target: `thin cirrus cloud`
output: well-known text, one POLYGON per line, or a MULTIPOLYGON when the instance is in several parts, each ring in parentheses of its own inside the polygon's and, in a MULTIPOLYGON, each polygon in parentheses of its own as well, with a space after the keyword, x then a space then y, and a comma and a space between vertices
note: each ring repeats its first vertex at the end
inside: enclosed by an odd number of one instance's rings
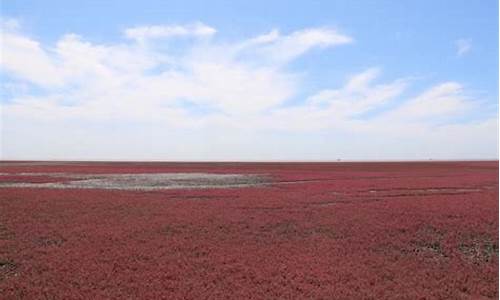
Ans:
MULTIPOLYGON (((461 130, 470 138, 477 140, 477 147, 491 147, 493 140, 484 128, 496 129, 496 118, 467 123, 453 121, 475 107, 475 101, 466 96, 462 85, 456 82, 442 82, 407 97, 413 79, 403 77, 382 83, 380 68, 369 68, 356 74, 346 75, 346 81, 338 87, 321 89, 291 105, 287 103, 301 94, 301 88, 308 76, 290 70, 289 65, 313 49, 327 49, 349 45, 354 46, 354 38, 329 27, 306 28, 287 33, 275 29, 263 34, 231 42, 216 39, 217 30, 200 22, 183 25, 158 25, 134 27, 124 30, 125 40, 115 43, 95 44, 76 34, 65 34, 53 45, 44 44, 24 34, 17 22, 2 23, 2 56, 0 65, 8 80, 1 86, 8 98, 2 101, 4 137, 2 149, 5 157, 38 158, 22 140, 38 140, 42 136, 55 141, 52 149, 47 143, 44 154, 71 160, 72 138, 85 143, 95 152, 75 154, 80 158, 106 158, 116 150, 126 159, 261 159, 265 158, 328 159, 342 155, 327 147, 324 152, 312 154, 304 145, 305 141, 292 136, 308 133, 311 138, 327 131, 350 137, 334 142, 355 147, 360 139, 368 142, 378 135, 378 141, 406 138, 410 135, 417 141, 417 148, 431 143, 443 157, 454 156, 440 146, 440 141, 447 140, 449 144, 467 148, 461 155, 474 155, 476 148, 469 149, 460 134, 461 130), (151 134, 155 137, 156 148, 170 150, 149 157, 140 152, 127 152, 126 145, 151 144, 151 134), (110 143, 117 133, 109 128, 117 124, 134 130, 120 130, 120 143, 110 143), (190 130, 192 137, 182 135, 166 140, 162 136, 190 130), (292 145, 284 156, 278 152, 277 141, 282 145, 292 145), (171 51, 164 44, 182 47, 181 51, 171 51), (204 137, 225 136, 223 141, 204 137), (175 44, 179 38, 188 38, 181 44, 175 44), (61 135, 68 141, 65 145, 60 139, 61 135), (243 141, 242 132, 247 133, 243 141)), ((392 156, 406 157, 407 153, 396 146, 392 156)), ((352 157, 370 158, 372 154, 360 152, 352 157)))
POLYGON ((456 48, 456 55, 459 57, 466 55, 468 53, 472 50, 472 41, 469 39, 459 39, 455 42, 456 48))
POLYGON ((179 25, 163 26, 153 25, 155 26, 140 26, 126 29, 124 33, 126 37, 132 39, 143 42, 144 41, 150 39, 164 38, 188 36, 201 37, 206 37, 214 35, 217 31, 215 29, 202 23, 199 22, 183 26, 179 25))

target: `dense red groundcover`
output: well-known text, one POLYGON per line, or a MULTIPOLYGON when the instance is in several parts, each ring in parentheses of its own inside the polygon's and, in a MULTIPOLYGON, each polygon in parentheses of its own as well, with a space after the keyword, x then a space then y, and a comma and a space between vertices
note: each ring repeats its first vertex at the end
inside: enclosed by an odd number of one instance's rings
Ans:
MULTIPOLYGON (((276 184, 267 186, 227 189, 170 190, 146 191, 6 188, 0 189, 0 298, 54 299, 89 298, 242 299, 310 298, 315 299, 442 299, 446 298, 465 299, 498 298, 498 162, 430 162, 426 163, 355 163, 263 164, 111 163, 27 164, 0 163, 1 173, 45 172, 100 173, 202 172, 270 174, 276 184)), ((1 180, 19 180, 15 175, 1 180)))

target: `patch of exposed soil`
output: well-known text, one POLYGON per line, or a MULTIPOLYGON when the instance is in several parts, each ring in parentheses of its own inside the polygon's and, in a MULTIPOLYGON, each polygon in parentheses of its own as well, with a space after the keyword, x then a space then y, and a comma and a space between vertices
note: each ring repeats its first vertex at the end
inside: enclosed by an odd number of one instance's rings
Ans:
POLYGON ((47 176, 52 176, 65 179, 64 181, 35 183, 27 180, 24 182, 1 182, 1 175, 0 178, 0 187, 35 188, 43 188, 66 189, 70 188, 79 189, 107 189, 130 190, 147 190, 170 189, 222 188, 237 188, 249 186, 258 186, 269 182, 265 176, 257 175, 228 174, 192 173, 164 173, 120 174, 80 174, 58 173, 19 173, 15 176, 34 176, 35 174, 47 176))

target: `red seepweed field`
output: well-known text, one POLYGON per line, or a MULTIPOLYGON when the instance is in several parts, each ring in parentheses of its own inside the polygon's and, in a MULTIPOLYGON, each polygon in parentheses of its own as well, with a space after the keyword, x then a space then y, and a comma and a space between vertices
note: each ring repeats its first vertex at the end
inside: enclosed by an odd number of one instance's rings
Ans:
POLYGON ((486 162, 302 163, 84 163, 0 162, 0 298, 5 299, 130 299, 206 299, 451 299, 498 299, 498 161, 486 162))

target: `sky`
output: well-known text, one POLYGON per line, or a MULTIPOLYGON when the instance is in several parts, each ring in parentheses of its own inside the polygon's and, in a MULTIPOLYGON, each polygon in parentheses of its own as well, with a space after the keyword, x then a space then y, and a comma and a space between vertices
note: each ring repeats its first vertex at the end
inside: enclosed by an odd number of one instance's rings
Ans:
POLYGON ((279 161, 498 159, 498 1, 429 1, 167 1, 153 0, 131 1, 5 1, 1 2, 0 77, 0 159, 59 160, 279 161))

